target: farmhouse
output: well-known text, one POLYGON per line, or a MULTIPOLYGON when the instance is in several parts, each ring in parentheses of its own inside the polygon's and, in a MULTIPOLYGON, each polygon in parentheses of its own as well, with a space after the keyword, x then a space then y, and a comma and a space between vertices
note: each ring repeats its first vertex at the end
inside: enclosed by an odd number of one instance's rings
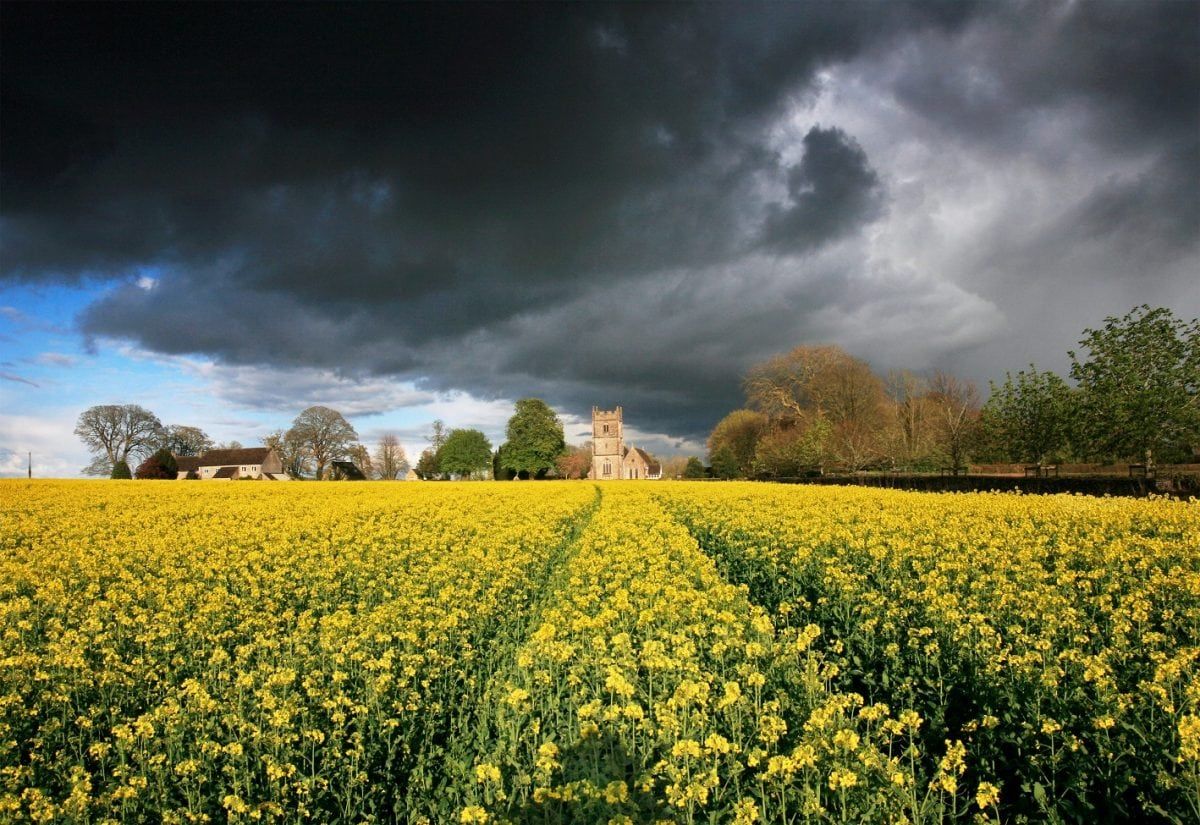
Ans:
POLYGON ((267 447, 224 449, 210 450, 198 457, 177 457, 177 479, 230 480, 245 478, 275 480, 288 480, 288 476, 284 473, 282 463, 274 449, 267 447))
POLYGON ((619 405, 615 410, 607 411, 593 407, 592 413, 593 431, 593 452, 590 479, 623 479, 636 480, 661 478, 662 470, 661 465, 642 449, 623 444, 623 411, 619 405))

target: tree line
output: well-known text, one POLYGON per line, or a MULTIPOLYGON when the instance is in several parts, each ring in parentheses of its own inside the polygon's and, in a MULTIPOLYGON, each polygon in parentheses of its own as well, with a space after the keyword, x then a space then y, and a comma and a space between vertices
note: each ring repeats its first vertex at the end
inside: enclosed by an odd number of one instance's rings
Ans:
MULTIPOLYGON (((587 467, 583 467, 583 475, 571 475, 584 448, 567 446, 562 423, 554 410, 541 399, 525 398, 515 402, 513 414, 507 422, 504 441, 495 451, 484 433, 476 429, 446 429, 440 420, 433 422, 431 434, 426 438, 431 444, 421 454, 414 469, 421 479, 484 479, 543 478, 552 474, 566 478, 586 476, 587 467)), ((590 448, 586 449, 590 468, 590 448)))
POLYGON ((729 413, 715 427, 706 442, 712 474, 721 477, 795 476, 837 470, 889 469, 916 472, 948 469, 959 473, 970 461, 1038 464, 1076 461, 1170 463, 1192 460, 1200 444, 1200 322, 1179 320, 1169 309, 1141 305, 1124 316, 1106 318, 1103 327, 1084 330, 1079 350, 1069 352, 1071 382, 1033 365, 991 384, 988 400, 981 404, 976 386, 943 370, 925 376, 904 369, 879 376, 867 363, 834 346, 801 346, 751 367, 743 382, 747 407, 729 413))
MULTIPOLYGON (((584 448, 588 457, 578 478, 585 476, 590 463, 590 448, 567 447, 562 422, 542 399, 530 398, 517 401, 506 431, 507 440, 495 451, 484 433, 476 429, 446 429, 442 421, 434 421, 429 448, 424 450, 413 469, 422 479, 530 478, 556 474, 570 477, 568 468, 577 468, 584 448)), ((94 455, 83 474, 116 478, 176 478, 178 457, 198 456, 214 448, 234 449, 243 446, 235 441, 217 445, 202 429, 190 425, 164 425, 154 413, 136 404, 91 406, 78 417, 75 433, 94 455)), ((269 433, 263 445, 275 450, 287 474, 294 479, 325 479, 333 476, 334 462, 351 461, 370 479, 395 480, 405 476, 411 467, 405 450, 395 433, 382 434, 373 451, 360 441, 356 430, 340 412, 325 406, 311 406, 299 414, 288 429, 269 433)))
MULTIPOLYGON (((177 458, 199 456, 213 449, 240 449, 243 445, 236 441, 217 443, 199 427, 184 425, 164 425, 153 412, 137 404, 92 406, 80 414, 74 432, 93 454, 92 461, 81 471, 86 475, 116 478, 176 478, 177 458)), ((273 431, 264 440, 264 446, 275 449, 288 475, 294 478, 328 478, 333 461, 346 460, 354 462, 368 477, 394 480, 407 473, 408 463, 404 449, 394 433, 381 436, 373 454, 359 439, 354 427, 337 411, 324 406, 314 406, 306 409, 295 418, 290 429, 273 431)))

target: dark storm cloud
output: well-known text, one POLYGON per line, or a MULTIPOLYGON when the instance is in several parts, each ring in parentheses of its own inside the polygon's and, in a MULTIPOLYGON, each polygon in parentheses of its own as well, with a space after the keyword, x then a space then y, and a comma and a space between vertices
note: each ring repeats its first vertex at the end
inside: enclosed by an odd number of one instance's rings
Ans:
POLYGON ((975 296, 870 260, 855 244, 890 208, 889 176, 842 124, 813 125, 790 152, 776 139, 779 120, 822 92, 822 72, 858 61, 899 104, 950 136, 1001 155, 1032 151, 1028 131, 1041 112, 1074 112, 1094 130, 1060 135, 1118 157, 1149 152, 1156 171, 1100 186, 1063 219, 1062 235, 1130 237, 1145 245, 1191 249, 1196 231, 1197 5, 818 3, 757 6, 460 5, 5 6, 0 134, 0 265, 10 281, 111 279, 114 287, 80 317, 86 335, 124 337, 158 353, 205 353, 225 363, 418 378, 424 387, 502 398, 538 393, 576 413, 619 402, 657 431, 696 436, 738 400, 738 377, 751 360, 831 331, 834 318, 870 323, 936 307, 953 322, 938 339, 958 346, 988 309, 975 296), (144 271, 157 279, 150 289, 131 284, 144 271))
POLYGON ((765 244, 774 249, 791 252, 802 252, 854 231, 877 215, 880 208, 880 181, 860 146, 840 129, 823 129, 815 127, 803 138, 804 158, 787 172, 787 186, 790 202, 785 208, 774 204, 768 213, 764 236, 765 244))

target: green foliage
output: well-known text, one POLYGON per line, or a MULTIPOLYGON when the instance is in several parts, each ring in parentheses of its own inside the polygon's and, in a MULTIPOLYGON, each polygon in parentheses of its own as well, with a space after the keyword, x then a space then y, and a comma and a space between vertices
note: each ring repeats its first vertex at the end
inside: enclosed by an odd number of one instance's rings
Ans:
POLYGON ((1075 404, 1074 395, 1065 381, 1053 372, 1039 370, 1031 364, 1028 371, 1021 370, 1014 376, 1008 372, 1002 386, 992 384, 990 396, 982 411, 982 420, 986 441, 992 455, 1004 461, 1037 462, 1063 458, 1069 447, 1075 404))
POLYGON ((118 460, 113 466, 110 477, 112 479, 118 479, 127 480, 132 478, 132 474, 127 462, 123 460, 118 460))
POLYGON ((768 421, 766 414, 751 410, 742 409, 731 412, 720 421, 713 430, 708 440, 709 458, 715 474, 723 478, 745 477, 753 473, 755 456, 759 439, 767 431, 768 421))
POLYGON ((831 430, 829 422, 823 418, 816 418, 806 424, 792 427, 775 427, 762 435, 756 446, 753 466, 756 473, 779 477, 791 477, 803 475, 814 467, 822 464, 827 453, 831 430))
POLYGON ((697 479, 706 477, 706 472, 703 462, 697 457, 693 456, 688 458, 682 477, 689 479, 697 479))
POLYGON ((1169 309, 1141 305, 1122 318, 1108 317, 1102 329, 1086 329, 1080 343, 1087 351, 1085 357, 1069 352, 1072 362, 1071 374, 1080 387, 1080 427, 1091 450, 1100 455, 1124 458, 1171 459, 1185 457, 1200 441, 1200 322, 1177 319, 1169 309))
POLYGON ((485 473, 492 461, 492 450, 490 442, 481 431, 474 429, 452 429, 448 433, 442 446, 437 455, 439 468, 441 472, 459 476, 470 476, 485 473))
POLYGON ((514 414, 509 420, 506 431, 507 440, 502 451, 502 466, 517 472, 523 471, 532 475, 542 474, 555 466, 557 460, 566 448, 562 424, 553 410, 541 399, 527 398, 516 401, 514 414))

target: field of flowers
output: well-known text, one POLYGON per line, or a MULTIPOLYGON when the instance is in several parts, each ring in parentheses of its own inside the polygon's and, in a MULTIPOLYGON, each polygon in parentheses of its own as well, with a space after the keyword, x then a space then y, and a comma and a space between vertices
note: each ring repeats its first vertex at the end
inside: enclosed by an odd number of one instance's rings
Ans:
POLYGON ((1196 821, 1200 812, 1200 505, 1185 502, 979 494, 949 495, 735 483, 210 484, 0 481, 0 822, 675 822, 1196 821))

